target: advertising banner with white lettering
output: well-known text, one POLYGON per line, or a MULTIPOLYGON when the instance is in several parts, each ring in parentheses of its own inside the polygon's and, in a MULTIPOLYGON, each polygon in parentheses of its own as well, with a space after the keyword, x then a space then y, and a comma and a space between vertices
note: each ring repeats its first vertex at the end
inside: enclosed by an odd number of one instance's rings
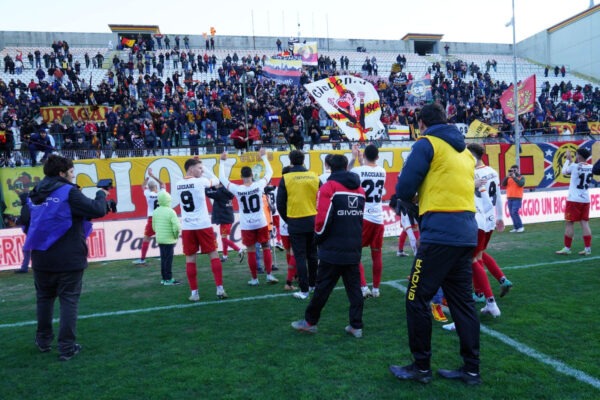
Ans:
POLYGON ((262 70, 264 78, 268 78, 273 80, 279 84, 292 85, 299 86, 302 69, 302 59, 298 56, 273 56, 267 60, 262 70))
MULTIPOLYGON (((90 262, 130 259, 139 258, 146 219, 135 219, 131 220, 94 222, 92 234, 87 238, 90 262)), ((525 192, 520 215, 525 224, 555 221, 563 221, 568 190, 556 190, 553 191, 525 192)), ((26 237, 20 228, 0 229, 0 271, 18 268, 22 261, 22 247, 26 237)), ((401 233, 398 216, 388 206, 384 204, 384 237, 394 237, 401 233)), ((600 218, 600 188, 592 188, 590 192, 590 218, 600 218)), ((151 264, 161 265, 159 260, 150 260, 159 256, 159 249, 153 237, 147 256, 151 264)), ((231 228, 234 241, 239 245, 241 244, 241 233, 237 219, 231 228)), ((504 205, 504 221, 506 225, 512 225, 505 195, 503 195, 504 205)), ((174 250, 176 255, 182 255, 182 245, 179 239, 174 250)), ((281 258, 279 268, 286 268, 283 264, 285 259, 281 258)), ((213 226, 214 232, 219 232, 218 226, 213 226)))
POLYGON ((379 139, 385 132, 385 128, 381 120, 381 109, 379 96, 372 83, 360 78, 347 75, 333 76, 326 79, 304 85, 312 96, 324 110, 328 113, 349 140, 364 141, 379 139))
POLYGON ((318 61, 317 42, 307 42, 303 43, 293 43, 293 54, 301 57, 303 65, 314 66, 318 66, 318 61))

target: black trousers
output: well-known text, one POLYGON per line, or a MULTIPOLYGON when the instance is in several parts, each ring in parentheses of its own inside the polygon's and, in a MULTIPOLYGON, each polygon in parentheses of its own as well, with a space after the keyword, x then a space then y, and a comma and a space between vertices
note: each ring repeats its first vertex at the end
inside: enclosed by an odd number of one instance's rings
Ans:
POLYGON ((161 275, 163 280, 168 280, 172 279, 172 266, 174 251, 175 244, 159 244, 160 257, 161 263, 161 275))
POLYGON ((463 359, 466 371, 479 373, 479 357, 480 345, 479 341, 480 325, 472 294, 472 267, 473 247, 456 247, 433 244, 421 244, 414 261, 406 295, 406 308, 409 345, 416 364, 419 369, 426 370, 430 369, 431 349, 432 319, 430 307, 430 302, 440 286, 443 290, 460 340, 460 353, 463 359))
POLYGON ((49 346, 54 337, 52 323, 55 298, 59 297, 60 307, 60 316, 58 340, 58 347, 60 354, 67 354, 73 351, 76 338, 76 326, 78 311, 78 306, 82 285, 83 270, 68 272, 53 272, 34 270, 34 279, 36 291, 37 307, 37 323, 36 340, 40 346, 49 346))
POLYGON ((289 234, 291 246, 295 257, 300 290, 303 292, 309 292, 309 287, 314 287, 316 284, 317 268, 318 264, 317 251, 317 247, 314 240, 314 232, 307 232, 305 233, 291 233, 289 234))
POLYGON ((305 319, 312 325, 316 325, 320 318, 321 312, 326 304, 331 293, 335 287, 340 277, 342 278, 350 305, 349 310, 349 322, 352 327, 358 329, 363 329, 363 324, 362 317, 363 313, 364 297, 363 299, 360 283, 360 277, 358 264, 331 264, 320 260, 318 267, 315 291, 305 312, 305 319))

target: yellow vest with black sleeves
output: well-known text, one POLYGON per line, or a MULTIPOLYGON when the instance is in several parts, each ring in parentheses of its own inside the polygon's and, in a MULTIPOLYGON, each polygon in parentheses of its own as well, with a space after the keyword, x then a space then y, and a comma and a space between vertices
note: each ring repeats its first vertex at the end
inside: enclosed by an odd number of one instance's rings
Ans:
POLYGON ((432 144, 434 154, 430 164, 429 170, 424 180, 418 190, 419 196, 419 211, 420 215, 430 212, 458 212, 467 211, 476 212, 474 197, 474 182, 475 160, 470 151, 466 149, 459 153, 447 142, 434 136, 424 136, 421 140, 427 140, 432 144))

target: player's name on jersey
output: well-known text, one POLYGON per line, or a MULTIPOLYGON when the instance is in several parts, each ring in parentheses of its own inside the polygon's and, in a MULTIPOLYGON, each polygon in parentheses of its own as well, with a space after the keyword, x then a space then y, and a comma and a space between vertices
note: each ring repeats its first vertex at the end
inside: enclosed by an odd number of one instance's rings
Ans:
POLYGON ((248 191, 244 191, 243 188, 243 186, 240 186, 237 191, 237 194, 240 196, 249 196, 254 194, 258 194, 261 190, 262 191, 260 187, 257 187, 253 189, 248 191))
POLYGON ((177 185, 177 190, 194 189, 195 187, 196 186, 192 183, 187 183, 189 184, 183 184, 177 185))
POLYGON ((369 178, 367 177, 376 178, 386 178, 386 172, 384 171, 380 172, 360 171, 360 176, 362 177, 369 178))

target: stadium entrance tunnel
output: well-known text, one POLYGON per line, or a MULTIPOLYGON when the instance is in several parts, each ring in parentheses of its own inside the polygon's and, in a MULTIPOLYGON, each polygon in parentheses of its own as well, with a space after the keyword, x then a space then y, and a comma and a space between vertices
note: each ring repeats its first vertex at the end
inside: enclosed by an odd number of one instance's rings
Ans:
POLYGON ((415 41, 414 43, 415 53, 416 53, 421 56, 424 56, 428 54, 432 54, 437 53, 435 50, 437 42, 433 41, 415 41))

